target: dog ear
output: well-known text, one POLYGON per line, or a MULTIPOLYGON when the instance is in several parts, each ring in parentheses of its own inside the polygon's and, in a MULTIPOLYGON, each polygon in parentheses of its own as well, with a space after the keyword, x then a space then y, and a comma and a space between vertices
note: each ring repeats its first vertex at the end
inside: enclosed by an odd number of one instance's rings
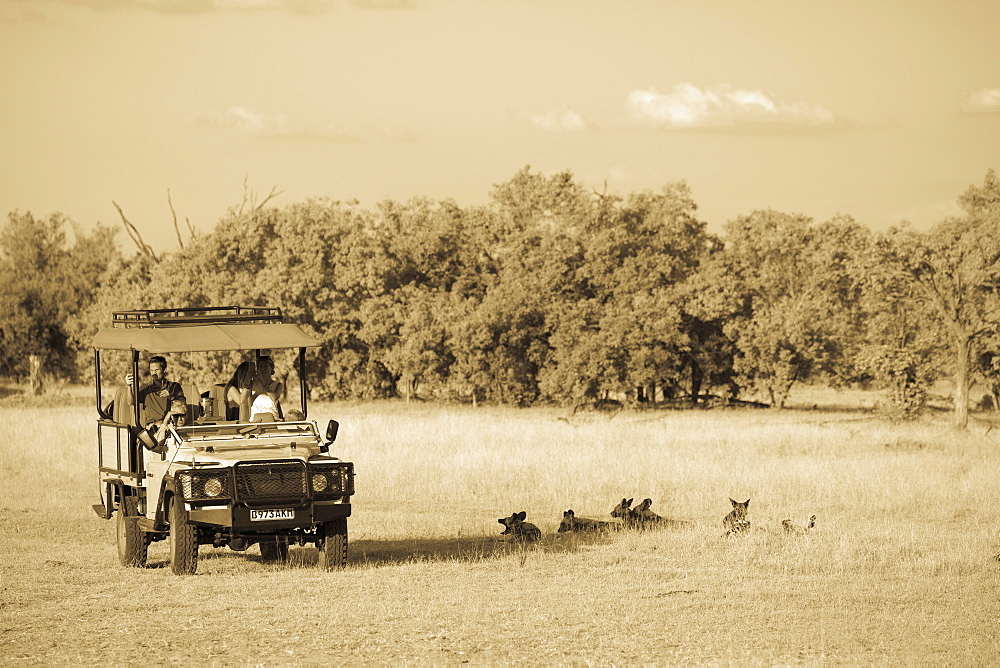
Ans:
POLYGON ((564 517, 573 517, 575 512, 571 509, 568 510, 564 512, 564 517))
POLYGON ((730 497, 731 504, 735 507, 741 505, 730 497))
POLYGON ((749 498, 748 498, 744 505, 747 507, 749 506, 750 500, 749 498))
POLYGON ((626 507, 627 507, 631 506, 634 500, 634 497, 627 500, 626 507))
POLYGON ((499 524, 505 525, 508 518, 501 518, 497 520, 499 524))
POLYGON ((522 511, 520 512, 515 514, 514 517, 515 520, 524 521, 526 518, 526 511, 522 511))

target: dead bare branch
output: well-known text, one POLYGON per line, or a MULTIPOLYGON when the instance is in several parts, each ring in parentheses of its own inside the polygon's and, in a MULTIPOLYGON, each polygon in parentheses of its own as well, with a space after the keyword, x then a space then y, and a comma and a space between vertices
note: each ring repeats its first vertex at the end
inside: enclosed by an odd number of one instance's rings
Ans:
POLYGON ((113 204, 118 211, 127 232, 130 237, 137 247, 140 252, 156 262, 160 261, 151 247, 145 243, 137 228, 128 220, 120 206, 112 199, 113 204))
POLYGON ((602 202, 607 196, 608 184, 608 180, 606 177, 603 182, 603 190, 600 192, 597 191, 596 188, 592 188, 595 194, 602 202))
POLYGON ((254 212, 259 211, 263 208, 265 204, 273 198, 279 196, 284 191, 277 190, 277 186, 272 186, 272 188, 268 195, 255 207, 254 212))
POLYGON ((238 210, 238 215, 242 215, 245 213, 258 213, 267 203, 267 202, 283 193, 283 191, 278 190, 276 186, 272 187, 269 193, 263 200, 258 203, 256 194, 249 188, 248 181, 248 176, 245 176, 243 187, 244 191, 243 195, 243 199, 238 210))
POLYGON ((169 188, 168 187, 167 192, 168 205, 172 214, 173 224, 180 249, 184 249, 184 245, 179 228, 177 216, 176 212, 173 206, 169 188))

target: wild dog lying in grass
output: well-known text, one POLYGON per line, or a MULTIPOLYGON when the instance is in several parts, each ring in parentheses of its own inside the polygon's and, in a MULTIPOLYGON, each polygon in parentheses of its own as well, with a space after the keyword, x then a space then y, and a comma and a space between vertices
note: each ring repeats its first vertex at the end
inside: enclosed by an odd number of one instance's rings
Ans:
POLYGON ((611 510, 610 515, 615 518, 620 519, 626 526, 633 526, 638 523, 638 518, 635 510, 630 507, 635 498, 629 499, 623 498, 622 501, 611 510))
POLYGON ((673 521, 658 515, 650 509, 652 504, 652 499, 646 498, 633 510, 640 524, 657 524, 672 523, 673 521))
POLYGON ((563 518, 558 529, 559 533, 570 531, 597 531, 614 528, 618 524, 588 518, 576 517, 574 512, 571 508, 563 513, 563 518))
POLYGON ((750 529, 750 522, 747 518, 747 516, 750 499, 745 502, 740 503, 730 498, 733 508, 733 510, 723 518, 723 525, 726 531, 722 536, 727 537, 749 533, 750 529))
POLYGON ((660 516, 651 510, 652 499, 647 498, 634 508, 630 507, 634 500, 623 498, 621 502, 612 509, 611 516, 622 520, 625 527, 630 528, 643 528, 656 526, 663 527, 676 527, 690 525, 690 521, 670 519, 660 516))
POLYGON ((528 542, 534 542, 540 539, 541 535, 541 531, 533 524, 525 522, 526 514, 524 511, 514 513, 509 517, 497 519, 498 522, 506 527, 501 535, 511 535, 514 540, 528 542))
POLYGON ((785 534, 794 535, 798 535, 807 533, 815 527, 816 519, 816 515, 811 515, 804 527, 794 525, 790 519, 786 519, 782 521, 782 526, 785 534))

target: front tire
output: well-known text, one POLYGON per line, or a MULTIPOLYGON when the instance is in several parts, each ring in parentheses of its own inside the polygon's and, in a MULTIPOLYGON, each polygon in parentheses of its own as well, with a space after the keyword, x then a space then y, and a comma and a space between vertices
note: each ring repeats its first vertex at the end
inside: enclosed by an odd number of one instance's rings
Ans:
POLYGON ((194 574, 197 568, 198 549, 197 528, 188 521, 188 514, 180 500, 173 498, 170 503, 169 518, 170 523, 169 534, 169 548, 172 573, 179 575, 194 574))
POLYGON ((121 565, 127 567, 145 567, 147 559, 149 541, 145 533, 138 525, 138 497, 132 496, 123 496, 118 511, 116 522, 117 546, 119 560, 121 565))
POLYGON ((319 556, 319 566, 324 570, 329 571, 342 569, 346 566, 348 538, 347 523, 345 517, 328 522, 324 526, 324 539, 318 544, 319 556))

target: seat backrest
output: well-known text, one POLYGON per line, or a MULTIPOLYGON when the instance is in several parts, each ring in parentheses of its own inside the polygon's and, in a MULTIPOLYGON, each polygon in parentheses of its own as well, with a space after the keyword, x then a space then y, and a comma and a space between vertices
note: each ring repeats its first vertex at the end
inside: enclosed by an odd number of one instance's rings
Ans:
POLYGON ((127 387, 123 385, 116 390, 113 406, 112 418, 115 423, 135 426, 135 420, 133 408, 130 403, 131 393, 127 387))
POLYGON ((209 396, 212 400, 213 408, 213 414, 211 417, 218 419, 226 419, 226 404, 225 392, 226 384, 213 384, 209 390, 209 396))

